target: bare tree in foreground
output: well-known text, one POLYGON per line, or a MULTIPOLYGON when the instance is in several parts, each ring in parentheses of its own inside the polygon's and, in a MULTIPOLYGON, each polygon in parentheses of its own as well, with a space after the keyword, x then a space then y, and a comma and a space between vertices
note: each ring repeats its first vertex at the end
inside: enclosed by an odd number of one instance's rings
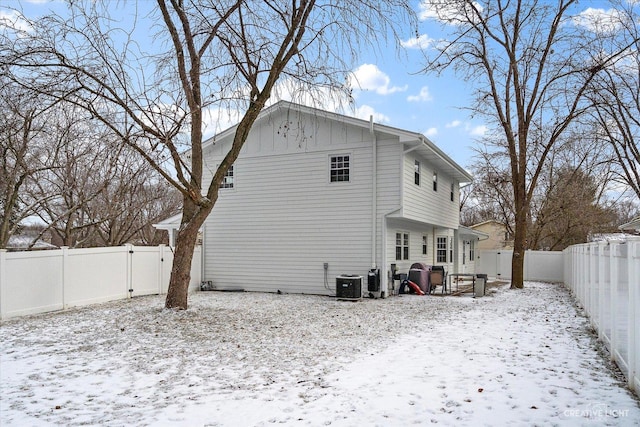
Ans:
POLYGON ((530 204, 543 168, 553 147, 576 117, 585 113, 584 93, 596 74, 618 54, 604 48, 604 38, 596 38, 571 22, 571 13, 577 2, 573 0, 562 0, 552 3, 533 0, 504 1, 500 0, 471 1, 467 0, 431 0, 425 2, 450 33, 449 39, 435 44, 435 54, 430 55, 425 68, 425 72, 441 72, 447 69, 453 69, 475 83, 473 113, 487 118, 495 127, 494 139, 499 145, 498 150, 508 155, 509 174, 506 178, 512 186, 514 221, 514 249, 512 263, 512 288, 523 288, 524 252, 527 248, 527 224, 530 204))
POLYGON ((34 30, 0 40, 0 60, 14 69, 16 78, 24 82, 27 72, 34 81, 46 80, 71 90, 48 93, 81 107, 109 127, 182 194, 182 220, 177 239, 169 288, 165 304, 167 308, 186 309, 191 263, 198 230, 216 203, 219 186, 227 170, 236 160, 254 122, 276 88, 279 79, 286 78, 305 91, 319 87, 342 88, 355 56, 366 45, 373 44, 402 25, 402 17, 410 16, 411 10, 407 0, 392 0, 383 2, 294 0, 285 1, 203 0, 158 0, 154 10, 131 10, 145 7, 145 3, 127 4, 128 10, 118 10, 113 2, 79 1, 69 2, 69 16, 50 16, 30 24, 34 30), (226 108, 240 109, 240 118, 231 148, 209 182, 203 183, 202 135, 205 111, 226 108), (150 34, 148 28, 120 27, 123 15, 150 15, 155 22, 150 34), (189 159, 179 154, 189 149, 189 159))

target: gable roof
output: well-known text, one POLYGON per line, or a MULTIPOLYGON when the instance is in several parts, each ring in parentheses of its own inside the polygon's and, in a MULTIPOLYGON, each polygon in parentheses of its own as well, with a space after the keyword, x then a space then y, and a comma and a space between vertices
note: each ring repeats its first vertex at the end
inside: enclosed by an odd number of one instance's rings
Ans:
POLYGON ((640 232, 640 216, 633 218, 630 222, 620 225, 618 228, 623 231, 625 231, 640 232))
MULTIPOLYGON (((460 183, 467 183, 472 181, 472 175, 453 160, 423 134, 400 129, 349 116, 286 101, 280 101, 264 109, 257 118, 254 126, 268 119, 271 114, 283 110, 291 110, 310 115, 340 122, 353 126, 368 129, 375 132, 382 133, 398 137, 400 143, 404 144, 408 150, 416 151, 429 162, 434 165, 436 169, 451 176, 460 183)), ((203 149, 215 143, 216 141, 231 137, 235 134, 238 125, 236 124, 203 142, 203 149)))
POLYGON ((470 228, 474 228, 474 229, 480 226, 486 225, 489 224, 493 224, 491 223, 504 227, 506 227, 507 226, 503 223, 499 221, 491 219, 492 220, 488 220, 475 224, 471 225, 470 228))

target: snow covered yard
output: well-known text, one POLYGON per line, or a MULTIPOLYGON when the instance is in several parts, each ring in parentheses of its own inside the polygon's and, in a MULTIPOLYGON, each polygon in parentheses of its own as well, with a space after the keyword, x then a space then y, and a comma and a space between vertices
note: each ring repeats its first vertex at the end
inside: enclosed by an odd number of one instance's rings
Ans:
POLYGON ((613 370, 582 314, 576 309, 567 291, 558 285, 527 283, 524 291, 510 291, 506 285, 484 298, 401 296, 387 299, 347 302, 316 296, 210 292, 191 295, 189 311, 175 312, 162 309, 162 296, 146 297, 6 321, 0 327, 0 422, 1 426, 78 425, 258 426, 281 425, 384 426, 425 425, 599 425, 631 426, 640 424, 640 404, 625 387, 624 378, 613 370))

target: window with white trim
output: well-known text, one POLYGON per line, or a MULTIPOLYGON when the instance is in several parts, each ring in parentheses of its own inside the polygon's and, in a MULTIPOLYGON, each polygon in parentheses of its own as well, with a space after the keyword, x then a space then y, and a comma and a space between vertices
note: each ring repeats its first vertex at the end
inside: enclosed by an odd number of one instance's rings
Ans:
POLYGON ((433 176, 433 191, 437 191, 438 183, 438 176, 437 172, 434 171, 433 176))
POLYGON ((422 253, 423 255, 427 255, 428 245, 428 237, 427 235, 423 235, 422 238, 422 253))
POLYGON ((350 182, 350 155, 338 155, 336 156, 330 156, 330 182, 350 182))
POLYGON ((448 240, 447 237, 437 237, 436 242, 436 261, 439 263, 446 263, 447 261, 447 244, 448 240))
POLYGON ((420 185, 420 162, 417 160, 415 160, 414 169, 414 182, 416 185, 420 185))
POLYGON ((469 243, 469 261, 472 262, 475 260, 475 241, 473 240, 472 239, 469 243))
POLYGON ((234 165, 231 165, 225 174, 224 178, 220 184, 219 188, 223 189, 230 188, 234 188, 234 165))
POLYGON ((451 183, 450 194, 450 199, 453 203, 454 199, 454 189, 455 187, 453 182, 451 183))
POLYGON ((398 232, 396 235, 396 260, 409 260, 409 233, 405 233, 398 232))

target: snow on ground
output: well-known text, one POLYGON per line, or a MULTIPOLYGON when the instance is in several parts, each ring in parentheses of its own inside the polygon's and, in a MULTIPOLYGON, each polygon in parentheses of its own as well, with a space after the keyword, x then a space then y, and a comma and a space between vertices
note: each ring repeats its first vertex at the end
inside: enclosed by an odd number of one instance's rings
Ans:
POLYGON ((0 424, 4 426, 76 425, 203 426, 268 426, 272 425, 395 426, 436 424, 461 426, 542 425, 577 426, 640 426, 640 403, 626 387, 624 379, 611 365, 582 313, 574 305, 568 291, 556 284, 528 283, 522 292, 500 287, 484 298, 404 295, 387 299, 346 302, 318 296, 207 292, 190 295, 190 309, 181 313, 162 309, 163 297, 151 296, 6 321, 0 327, 0 424))

